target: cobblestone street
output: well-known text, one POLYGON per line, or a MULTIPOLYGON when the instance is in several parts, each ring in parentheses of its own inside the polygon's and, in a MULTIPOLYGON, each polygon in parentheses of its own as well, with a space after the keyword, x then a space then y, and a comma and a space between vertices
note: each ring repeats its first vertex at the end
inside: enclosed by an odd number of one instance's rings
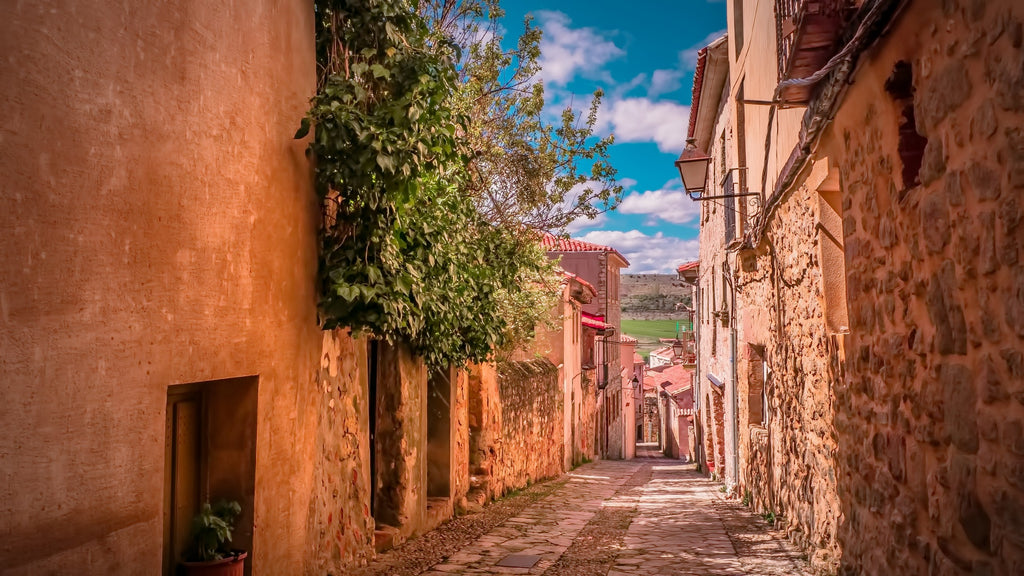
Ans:
POLYGON ((792 575, 809 574, 799 552, 765 521, 737 503, 725 500, 717 485, 696 472, 690 463, 644 456, 631 461, 603 461, 585 465, 556 480, 543 483, 486 508, 483 512, 464 516, 381 557, 359 574, 424 574, 430 576, 453 574, 506 574, 585 575, 792 575), (495 513, 505 515, 488 524, 485 518, 495 513))

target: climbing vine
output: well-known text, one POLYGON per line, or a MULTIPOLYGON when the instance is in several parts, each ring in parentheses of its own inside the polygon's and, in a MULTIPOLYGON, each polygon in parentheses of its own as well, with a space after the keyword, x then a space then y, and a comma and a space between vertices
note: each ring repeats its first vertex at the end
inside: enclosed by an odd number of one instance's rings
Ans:
POLYGON ((323 202, 320 267, 321 297, 320 308, 325 330, 343 326, 393 342, 405 342, 432 367, 483 360, 525 336, 553 305, 553 268, 530 234, 514 226, 496 226, 483 217, 466 191, 470 177, 465 117, 454 112, 451 96, 457 91, 459 47, 432 33, 414 5, 404 0, 316 0, 318 87, 309 114, 295 136, 302 139, 314 131, 308 148, 315 159, 316 188, 323 202))

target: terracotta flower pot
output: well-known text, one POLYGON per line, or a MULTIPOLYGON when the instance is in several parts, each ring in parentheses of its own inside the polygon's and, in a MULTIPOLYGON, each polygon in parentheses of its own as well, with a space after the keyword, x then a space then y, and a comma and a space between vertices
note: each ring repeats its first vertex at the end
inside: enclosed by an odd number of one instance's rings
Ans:
POLYGON ((244 560, 247 556, 247 552, 239 552, 237 555, 218 560, 207 562, 182 562, 181 564, 184 568, 184 574, 187 576, 243 576, 244 570, 244 560))

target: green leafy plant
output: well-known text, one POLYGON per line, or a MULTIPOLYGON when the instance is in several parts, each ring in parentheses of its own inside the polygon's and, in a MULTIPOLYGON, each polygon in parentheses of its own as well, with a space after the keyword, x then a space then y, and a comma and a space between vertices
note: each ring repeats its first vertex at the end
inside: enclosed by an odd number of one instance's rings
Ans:
POLYGON ((768 510, 761 515, 769 525, 774 526, 777 519, 775 512, 771 510, 768 510))
POLYGON ((752 501, 752 493, 748 488, 744 493, 742 500, 742 506, 749 506, 752 501))
POLYGON ((538 235, 522 221, 490 218, 473 190, 480 185, 468 113, 455 96, 465 91, 458 64, 464 52, 453 40, 432 30, 413 4, 404 0, 316 0, 318 91, 296 137, 305 138, 313 131, 308 150, 315 159, 316 188, 323 203, 320 261, 320 310, 323 329, 345 327, 394 343, 406 343, 433 368, 484 361, 529 339, 537 323, 548 318, 560 290, 554 264, 538 246, 538 235))
POLYGON ((192 535, 195 548, 190 559, 196 561, 208 562, 224 558, 229 552, 223 548, 224 544, 231 541, 232 533, 236 519, 241 512, 241 507, 239 503, 234 501, 221 501, 213 506, 208 502, 204 503, 199 513, 192 520, 192 535))

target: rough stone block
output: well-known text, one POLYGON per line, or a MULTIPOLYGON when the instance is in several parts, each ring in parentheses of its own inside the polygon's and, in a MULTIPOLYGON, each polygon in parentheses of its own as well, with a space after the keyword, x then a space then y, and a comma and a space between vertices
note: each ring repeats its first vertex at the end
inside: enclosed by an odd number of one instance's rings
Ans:
POLYGON ((961 451, 972 454, 977 452, 979 444, 977 426, 977 414, 976 397, 970 369, 964 365, 947 363, 939 366, 939 376, 943 390, 944 413, 946 426, 950 434, 953 444, 961 451))
POLYGON ((929 315, 936 330, 935 341, 939 353, 944 355, 955 354, 966 354, 966 341, 967 327, 962 307, 957 298, 958 289, 957 285, 954 265, 951 260, 946 260, 943 264, 941 270, 930 279, 925 300, 929 311, 929 315))
MULTIPOLYGON (((1008 127, 1004 131, 1006 137, 1007 143, 1006 147, 998 152, 998 158, 1002 165, 1004 170, 1009 173, 1009 182, 1012 188, 1020 188, 1024 187, 1024 129, 1008 127)), ((1024 98, 1023 94, 1020 98, 1024 98)))
POLYGON ((940 253, 949 242, 951 238, 949 209, 943 196, 933 194, 926 197, 922 202, 920 210, 921 229, 927 251, 931 253, 940 253))
POLYGON ((964 201, 962 186, 962 179, 964 176, 962 172, 959 171, 947 173, 944 179, 944 193, 948 202, 952 206, 959 206, 963 205, 964 201))
POLYGON ((1011 456, 1004 459, 1001 468, 1006 482, 1019 490, 1024 490, 1024 458, 1011 456))
POLYGON ((1002 430, 1002 444, 1006 447, 1014 454, 1020 456, 1024 456, 1024 425, 1018 420, 1012 420, 1003 423, 1002 430))
POLYGON ((989 138, 994 135, 998 125, 995 113, 995 108, 992 100, 985 100, 975 111, 971 120, 971 130, 972 140, 975 139, 981 140, 989 138))
POLYGON ((942 176, 946 170, 946 156, 943 141, 938 138, 932 138, 925 147, 919 175, 922 184, 927 186, 942 176))
POLYGON ((981 399, 985 404, 989 404, 1006 400, 1010 396, 1003 384, 994 362, 990 355, 986 355, 982 361, 982 367, 980 380, 981 386, 981 399))
POLYGON ((992 200, 998 198, 1001 191, 999 174, 995 171, 984 165, 979 163, 971 163, 966 170, 967 180, 972 191, 978 199, 985 200, 992 200))
POLYGON ((985 410, 979 412, 978 417, 978 429, 980 437, 988 441, 994 441, 998 440, 999 434, 998 419, 992 412, 985 410))
POLYGON ((999 261, 996 251, 996 236, 995 213, 991 211, 985 211, 980 214, 979 219, 979 225, 976 231, 978 236, 979 246, 979 258, 980 272, 987 275, 996 271, 999 267, 999 261))
POLYGON ((1024 354, 1019 349, 1013 348, 1005 348, 1000 350, 1000 354, 1012 379, 1020 382, 1024 377, 1024 354))
POLYGON ((1005 292, 1004 308, 1008 327, 1019 336, 1024 337, 1024 269, 1018 268, 1015 272, 1015 280, 1011 289, 1005 292))
POLYGON ((941 69, 935 75, 917 95, 915 106, 919 133, 928 134, 932 132, 933 128, 966 101, 972 90, 972 84, 965 65, 963 61, 958 59, 950 61, 941 69))
POLYGON ((986 62, 987 66, 987 77, 994 82, 994 88, 995 100, 1002 109, 1012 111, 1024 111, 1024 56, 1018 49, 998 59, 993 58, 986 62))

